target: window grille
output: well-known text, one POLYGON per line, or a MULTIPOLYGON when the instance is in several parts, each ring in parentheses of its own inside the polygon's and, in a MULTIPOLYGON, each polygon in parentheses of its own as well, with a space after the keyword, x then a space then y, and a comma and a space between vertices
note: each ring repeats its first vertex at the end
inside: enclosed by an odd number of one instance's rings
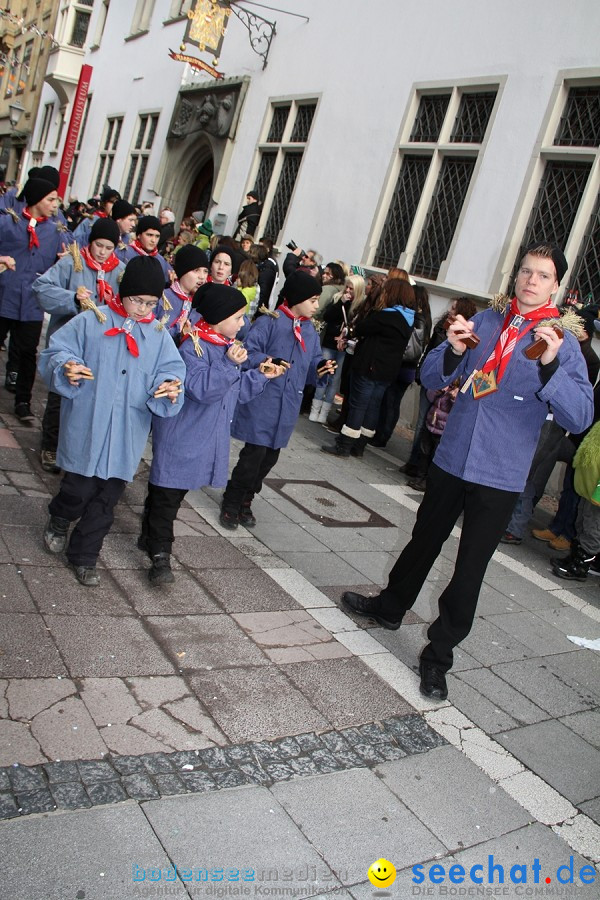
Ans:
POLYGON ((282 168, 266 225, 264 230, 266 234, 273 236, 277 235, 283 226, 302 158, 302 153, 285 153, 282 168))
POLYGON ((270 152, 263 152, 261 156, 260 162, 254 186, 260 197, 264 198, 270 182, 277 156, 277 150, 270 152))
POLYGON ((598 147, 600 143, 600 85, 570 89, 568 98, 563 115, 560 121, 554 144, 562 146, 581 146, 598 147))
POLYGON ((150 153, 157 128, 159 116, 158 114, 140 116, 139 123, 133 150, 131 154, 129 168, 122 197, 135 205, 139 202, 150 153))
POLYGON ((299 105, 291 137, 291 142, 301 142, 305 143, 308 139, 316 107, 316 103, 299 105))
POLYGON ((289 114, 290 110, 290 105, 282 106, 274 107, 273 112, 272 119, 267 139, 267 142, 272 143, 276 143, 281 142, 289 114))
POLYGON ((421 95, 418 111, 410 137, 410 142, 437 142, 445 117, 450 99, 450 93, 438 95, 421 95))
POLYGON ((73 28, 69 45, 80 48, 84 46, 87 36, 90 19, 90 14, 76 9, 73 28))
POLYGON ((592 302, 600 303, 600 195, 598 195, 581 247, 580 254, 573 268, 569 284, 571 288, 578 290, 580 299, 584 301, 591 295, 592 302))
POLYGON ((392 200, 376 252, 374 265, 383 268, 389 268, 396 265, 407 244, 414 217, 419 203, 431 161, 431 157, 415 156, 404 157, 392 200))
POLYGON ((102 152, 100 154, 97 173, 93 191, 94 194, 98 193, 102 185, 109 183, 112 170, 113 162, 121 131, 123 121, 122 117, 107 118, 106 133, 102 152))
POLYGON ((473 172, 476 160, 472 158, 448 157, 444 159, 413 263, 413 274, 428 278, 436 278, 440 267, 448 253, 473 172))
POLYGON ((463 93, 461 97, 460 106, 450 139, 451 142, 468 143, 482 143, 485 135, 496 97, 496 92, 470 93, 463 93))

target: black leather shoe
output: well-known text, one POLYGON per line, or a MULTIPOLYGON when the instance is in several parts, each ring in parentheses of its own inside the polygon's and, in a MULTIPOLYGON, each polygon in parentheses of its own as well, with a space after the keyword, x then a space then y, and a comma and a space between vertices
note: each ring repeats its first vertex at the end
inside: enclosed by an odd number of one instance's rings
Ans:
POLYGON ((239 513, 230 512, 222 509, 219 516, 219 522, 221 526, 229 530, 237 530, 240 521, 239 517, 239 513))
POLYGON ((439 665, 421 660, 419 665, 420 677, 421 675, 420 690, 421 694, 431 699, 444 700, 448 697, 448 691, 445 673, 439 665))
POLYGON ((252 512, 250 505, 243 505, 240 510, 239 515, 239 524, 246 527, 252 528, 257 524, 257 520, 252 512))
POLYGON ((71 566, 79 583, 87 587, 96 586, 101 582, 95 567, 79 566, 71 563, 71 566))
POLYGON ((375 620, 378 624, 387 629, 392 630, 397 630, 400 626, 401 620, 396 621, 388 619, 381 614, 381 603, 378 597, 366 597, 357 593, 351 592, 345 592, 342 599, 352 612, 358 615, 375 620))

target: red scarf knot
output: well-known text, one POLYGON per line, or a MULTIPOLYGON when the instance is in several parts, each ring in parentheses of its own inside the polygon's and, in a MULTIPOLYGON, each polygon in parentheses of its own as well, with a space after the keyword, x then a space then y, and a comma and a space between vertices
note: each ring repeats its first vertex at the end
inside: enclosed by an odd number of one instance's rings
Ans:
POLYGON ((29 235, 29 249, 40 246, 38 237, 36 231, 36 225, 47 220, 47 217, 41 217, 37 218, 33 217, 27 208, 24 208, 23 213, 24 218, 28 220, 27 231, 29 235))
POLYGON ((119 328, 115 327, 111 328, 103 333, 107 336, 115 336, 119 334, 125 334, 126 343, 128 351, 135 357, 139 357, 139 349, 136 341, 131 332, 136 324, 140 323, 148 323, 154 320, 154 312, 140 320, 135 320, 129 317, 118 294, 116 296, 107 299, 107 304, 111 310, 121 316, 125 319, 123 326, 119 328))
POLYGON ((182 301, 182 308, 179 314, 170 327, 174 327, 177 326, 180 332, 187 319, 188 320, 191 309, 192 301, 192 296, 184 292, 178 280, 175 280, 171 286, 172 292, 182 301))
MULTIPOLYGON (((215 331, 213 327, 203 319, 201 318, 195 325, 193 329, 194 335, 198 338, 215 345, 230 347, 234 341, 215 331)), ((182 339, 184 340, 190 335, 188 334, 182 339)))
POLYGON ((481 370, 485 373, 496 370, 496 383, 500 382, 504 374, 517 342, 521 339, 543 319, 556 317, 560 315, 558 309, 551 300, 542 306, 523 314, 520 313, 517 303, 517 299, 513 298, 503 324, 501 333, 495 347, 481 370), (522 324, 526 322, 526 327, 520 331, 522 324))
POLYGON ((299 342, 304 353, 306 349, 304 340, 302 336, 301 327, 301 322, 306 321, 310 321, 310 317, 303 316, 297 317, 288 306, 287 301, 283 301, 277 309, 285 314, 289 318, 293 320, 293 331, 295 339, 299 342))
POLYGON ((114 298, 114 292, 112 288, 104 279, 104 273, 112 271, 119 265, 119 261, 113 252, 105 262, 101 264, 92 257, 89 247, 83 247, 80 252, 81 257, 89 268, 97 273, 97 295, 100 303, 108 304, 108 298, 114 298))
POLYGON ((142 256, 154 256, 158 255, 158 249, 156 248, 151 251, 146 251, 139 242, 136 237, 136 239, 131 241, 127 246, 135 250, 135 252, 142 256))

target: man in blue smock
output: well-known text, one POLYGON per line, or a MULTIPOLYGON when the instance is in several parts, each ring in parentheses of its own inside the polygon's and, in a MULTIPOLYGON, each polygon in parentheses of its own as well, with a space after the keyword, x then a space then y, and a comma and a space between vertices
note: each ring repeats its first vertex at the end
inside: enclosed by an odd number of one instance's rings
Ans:
POLYGON ((497 304, 468 321, 459 315, 449 327, 446 341, 427 356, 421 374, 423 387, 440 390, 460 376, 462 385, 428 474, 426 490, 410 540, 391 571, 387 586, 374 598, 346 591, 344 601, 355 614, 375 619, 383 628, 398 629, 405 612, 413 606, 426 578, 460 515, 464 517, 454 574, 439 599, 439 617, 428 627, 429 642, 420 656, 421 692, 427 697, 442 700, 447 697, 446 673, 453 664, 453 649, 470 633, 486 568, 505 529, 518 496, 523 489, 541 429, 550 408, 560 426, 576 434, 588 428, 593 416, 592 389, 577 339, 567 330, 552 299, 568 266, 561 249, 543 243, 530 248, 521 261, 515 285, 515 297, 500 310, 497 304), (527 358, 524 351, 540 338, 546 345, 538 359, 527 358), (479 340, 475 347, 471 337, 475 332, 479 340), (553 321, 565 326, 556 332, 553 321))

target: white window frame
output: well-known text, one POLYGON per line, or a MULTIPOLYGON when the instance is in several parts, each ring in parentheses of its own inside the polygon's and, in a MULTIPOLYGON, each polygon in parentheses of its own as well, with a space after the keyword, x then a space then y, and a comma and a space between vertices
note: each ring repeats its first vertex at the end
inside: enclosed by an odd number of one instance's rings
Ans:
POLYGON ((121 192, 123 198, 134 204, 140 199, 147 169, 160 119, 160 110, 143 111, 138 114, 135 128, 132 137, 128 158, 128 162, 123 172, 121 192), (136 147, 139 134, 144 121, 141 143, 141 147, 136 147), (152 119, 156 119, 156 123, 152 131, 152 119), (131 176, 130 188, 127 190, 127 184, 131 176), (140 192, 136 194, 137 185, 140 192))
POLYGON ((102 188, 102 184, 108 181, 112 173, 112 168, 117 150, 123 126, 124 118, 124 114, 114 114, 107 117, 105 124, 101 145, 101 149, 99 153, 96 168, 96 172, 92 186, 92 195, 102 188))

